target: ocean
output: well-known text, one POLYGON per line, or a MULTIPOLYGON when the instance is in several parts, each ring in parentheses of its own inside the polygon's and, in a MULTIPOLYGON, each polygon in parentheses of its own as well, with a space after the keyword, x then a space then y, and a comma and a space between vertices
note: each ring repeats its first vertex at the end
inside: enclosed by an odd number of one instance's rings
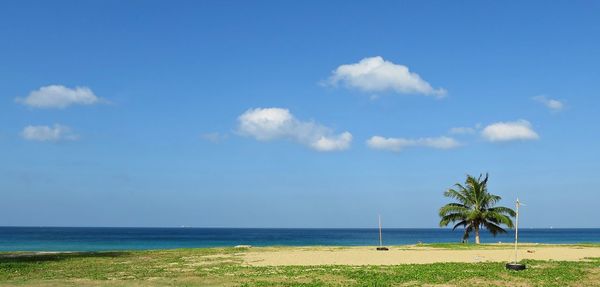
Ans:
MULTIPOLYGON (((85 251, 162 249, 208 247, 225 247, 238 245, 267 246, 286 246, 339 245, 347 246, 378 245, 378 229, 370 229, 338 228, 334 229, 270 228, 141 228, 81 227, 0 227, 0 251, 85 251)), ((383 240, 385 245, 396 245, 421 243, 460 242, 462 230, 454 231, 442 228, 428 229, 398 228, 383 228, 383 240)), ((543 243, 583 243, 600 242, 600 228, 588 229, 519 229, 520 242, 543 243)), ((493 237, 485 231, 482 234, 482 242, 492 243, 499 242, 513 242, 515 234, 511 232, 493 237)))

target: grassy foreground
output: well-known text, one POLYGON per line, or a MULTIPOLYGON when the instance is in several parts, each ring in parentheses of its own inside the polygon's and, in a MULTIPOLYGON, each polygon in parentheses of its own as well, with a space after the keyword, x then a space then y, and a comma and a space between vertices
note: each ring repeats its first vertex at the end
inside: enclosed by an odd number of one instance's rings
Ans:
MULTIPOLYGON (((304 266, 254 267, 244 266, 242 258, 244 250, 229 248, 201 248, 173 250, 50 254, 0 253, 0 286, 79 286, 83 285, 104 286, 298 286, 479 286, 600 286, 600 258, 593 258, 587 261, 575 262, 545 261, 525 261, 530 268, 525 271, 517 272, 505 270, 503 263, 446 263, 385 266, 304 266)), ((438 248, 460 248, 454 245, 431 246, 438 248)))

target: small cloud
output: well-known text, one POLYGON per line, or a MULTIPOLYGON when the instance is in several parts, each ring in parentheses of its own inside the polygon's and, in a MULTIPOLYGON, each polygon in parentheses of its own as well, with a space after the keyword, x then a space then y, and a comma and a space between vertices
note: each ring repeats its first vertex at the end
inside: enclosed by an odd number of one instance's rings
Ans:
POLYGON ((357 63, 341 65, 334 70, 332 74, 325 84, 335 86, 341 83, 350 88, 355 88, 365 92, 383 92, 390 91, 402 94, 418 94, 442 97, 446 95, 447 91, 441 88, 434 88, 417 74, 410 71, 407 66, 396 64, 385 60, 379 56, 362 59, 357 63))
POLYGON ((549 98, 543 95, 539 95, 541 96, 536 96, 532 98, 534 100, 542 104, 548 108, 553 111, 559 111, 563 109, 564 105, 561 101, 554 99, 549 98))
POLYGON ((453 127, 455 128, 451 128, 449 131, 450 134, 458 135, 473 134, 476 132, 476 128, 470 127, 453 127))
POLYGON ((201 138, 204 140, 214 143, 219 143, 225 141, 228 137, 228 135, 226 134, 222 134, 217 132, 213 132, 211 133, 205 133, 201 135, 201 138))
POLYGON ((63 125, 55 124, 52 126, 35 126, 31 125, 27 126, 22 130, 21 135, 25 140, 36 141, 49 141, 53 142, 62 141, 69 141, 78 140, 79 136, 73 133, 69 127, 63 125))
POLYGON ((538 134, 532 129, 531 125, 528 121, 524 120, 517 120, 519 121, 507 122, 499 122, 491 124, 487 126, 483 129, 481 133, 482 137, 488 141, 493 142, 500 142, 520 140, 535 140, 539 138, 538 134))
POLYGON ((344 150, 349 147, 352 140, 352 134, 348 132, 343 132, 342 134, 330 136, 321 136, 317 141, 310 143, 311 147, 319 151, 327 151, 344 150))
POLYGON ((33 108, 65 108, 72 105, 92 105, 107 101, 96 96, 89 87, 76 87, 72 89, 61 85, 50 85, 48 86, 44 86, 32 92, 25 98, 16 98, 15 101, 33 108))
POLYGON ((367 142, 367 146, 373 149, 384 150, 399 152, 409 147, 425 147, 439 149, 450 149, 458 147, 461 145, 458 141, 452 138, 444 136, 439 137, 427 138, 410 139, 404 138, 387 138, 379 136, 372 136, 367 142))
POLYGON ((318 151, 337 151, 349 148, 352 140, 352 135, 348 132, 344 132, 340 134, 334 134, 330 128, 311 121, 301 121, 295 118, 287 109, 279 108, 258 108, 254 109, 250 109, 238 117, 238 130, 240 134, 253 137, 260 141, 266 141, 280 139, 290 139, 305 145, 318 151))

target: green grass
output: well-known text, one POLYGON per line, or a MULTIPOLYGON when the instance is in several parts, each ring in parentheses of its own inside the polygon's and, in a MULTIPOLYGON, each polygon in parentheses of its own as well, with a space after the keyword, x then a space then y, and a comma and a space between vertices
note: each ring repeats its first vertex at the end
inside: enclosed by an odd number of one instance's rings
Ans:
MULTIPOLYGON (((230 248, 202 248, 153 251, 106 252, 90 253, 50 254, 0 254, 0 285, 27 286, 79 286, 83 285, 102 286, 146 286, 150 285, 167 286, 367 286, 475 286, 579 286, 600 286, 600 258, 579 262, 539 261, 525 261, 529 269, 519 272, 505 270, 503 263, 446 263, 385 266, 307 266, 251 267, 243 265, 241 256, 247 251, 230 248)), ((458 248, 454 245, 422 245, 437 248, 458 248)), ((487 246, 466 248, 492 248, 487 246)))

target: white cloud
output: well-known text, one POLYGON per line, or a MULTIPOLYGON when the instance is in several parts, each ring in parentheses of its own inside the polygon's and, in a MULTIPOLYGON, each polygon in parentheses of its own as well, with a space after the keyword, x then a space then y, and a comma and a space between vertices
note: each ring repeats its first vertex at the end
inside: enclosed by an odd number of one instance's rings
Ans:
POLYGON ((314 149, 321 151, 346 150, 345 149, 349 148, 350 144, 352 140, 352 134, 348 132, 344 132, 336 136, 321 136, 317 141, 310 144, 314 149))
POLYGON ((499 122, 491 124, 487 126, 482 130, 481 134, 483 138, 491 142, 513 141, 516 140, 535 140, 539 138, 538 134, 532 129, 531 125, 528 121, 524 120, 517 120, 519 121, 507 122, 499 122))
POLYGON ((551 110, 555 111, 559 111, 563 109, 564 105, 561 101, 554 99, 549 98, 543 95, 538 96, 532 98, 534 100, 542 104, 551 110))
POLYGON ((370 148, 382 150, 386 150, 398 152, 406 148, 411 147, 426 147, 440 149, 450 149, 455 148, 460 146, 459 142, 452 138, 443 136, 439 137, 427 138, 410 139, 404 138, 387 138, 379 136, 374 136, 367 140, 367 144, 370 148))
POLYGON ((427 82, 421 78, 418 74, 411 72, 407 66, 396 64, 385 60, 379 56, 362 59, 359 63, 341 65, 334 71, 328 81, 328 84, 335 86, 340 82, 351 88, 355 88, 367 92, 380 92, 391 91, 403 94, 420 94, 441 97, 445 96, 447 92, 441 88, 435 89, 427 82))
POLYGON ((308 146, 319 151, 330 151, 343 150, 349 148, 352 140, 352 135, 348 132, 344 132, 340 134, 334 134, 331 129, 317 123, 306 121, 301 121, 295 118, 287 109, 279 108, 258 108, 254 109, 250 109, 238 117, 238 130, 240 134, 253 137, 258 140, 265 141, 279 139, 290 139, 308 146))
POLYGON ((89 87, 76 87, 72 89, 61 85, 50 85, 42 87, 37 90, 33 91, 25 98, 15 98, 16 102, 35 108, 65 108, 71 105, 92 105, 105 101, 95 95, 89 87))
POLYGON ((35 126, 31 125, 27 126, 22 130, 21 135, 24 139, 34 141, 53 141, 53 142, 65 140, 75 140, 79 139, 79 136, 73 133, 69 127, 62 125, 56 124, 52 126, 35 126))

